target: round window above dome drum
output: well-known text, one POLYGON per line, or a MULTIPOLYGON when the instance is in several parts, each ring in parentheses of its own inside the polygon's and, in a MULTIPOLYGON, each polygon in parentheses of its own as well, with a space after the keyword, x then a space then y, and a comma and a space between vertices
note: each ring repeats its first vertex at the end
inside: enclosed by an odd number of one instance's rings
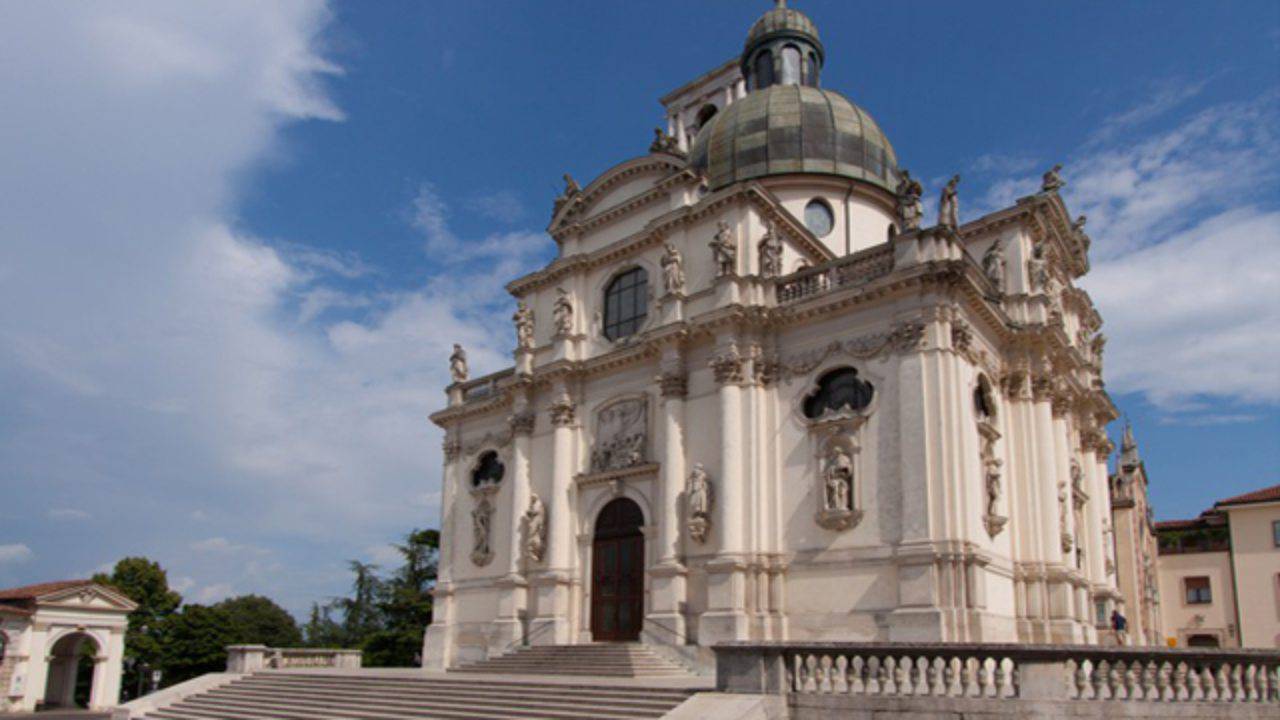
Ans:
POLYGON ((823 199, 815 198, 806 205, 804 213, 804 222, 807 228, 817 237, 824 237, 830 233, 834 225, 834 216, 830 205, 823 199))

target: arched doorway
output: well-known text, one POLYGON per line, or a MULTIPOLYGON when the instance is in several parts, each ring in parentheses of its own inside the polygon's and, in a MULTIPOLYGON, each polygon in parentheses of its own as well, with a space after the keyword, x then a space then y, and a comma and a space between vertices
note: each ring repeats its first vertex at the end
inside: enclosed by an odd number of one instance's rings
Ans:
POLYGON ((596 521, 593 541, 591 630, 594 641, 626 642, 639 640, 643 616, 644 560, 643 513, 636 503, 626 498, 617 498, 606 505, 600 512, 596 521))
POLYGON ((56 708, 91 707, 95 665, 100 652, 97 642, 87 633, 75 632, 62 637, 55 642, 49 653, 48 673, 42 707, 56 708))

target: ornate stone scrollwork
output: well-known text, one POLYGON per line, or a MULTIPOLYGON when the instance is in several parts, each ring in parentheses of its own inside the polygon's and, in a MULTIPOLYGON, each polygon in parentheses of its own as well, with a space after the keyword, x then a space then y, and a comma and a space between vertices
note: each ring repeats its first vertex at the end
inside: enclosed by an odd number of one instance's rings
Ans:
POLYGON ((536 414, 530 410, 525 410, 511 415, 508 420, 509 426, 513 435, 528 435, 532 433, 534 429, 536 420, 536 414))
POLYGON ((647 461, 648 416, 648 397, 637 397, 620 400, 604 406, 596 415, 596 435, 590 462, 590 472, 594 473, 628 468, 643 464, 647 461))
POLYGON ((567 397, 562 397, 551 404, 549 411, 550 418, 553 426, 558 427, 564 427, 573 425, 576 418, 576 405, 567 397))
POLYGON ((492 523, 494 508, 491 498, 496 492, 498 486, 493 484, 486 484, 472 489, 471 493, 475 501, 475 506, 472 510, 473 532, 473 548, 471 554, 471 560, 477 566, 484 566, 493 560, 492 542, 492 523))
POLYGON ((778 362, 778 377, 785 380, 798 376, 807 375, 831 357, 843 354, 858 359, 870 359, 895 353, 909 352, 918 348, 924 334, 924 324, 919 322, 908 322, 895 325, 888 331, 861 336, 843 341, 834 341, 825 346, 790 357, 778 362))
POLYGON ((727 348, 713 357, 709 362, 717 384, 731 384, 742 383, 744 376, 744 359, 738 350, 737 344, 730 344, 727 348))
POLYGON ((543 560, 545 554, 547 529, 547 508, 537 494, 531 494, 529 506, 524 515, 525 534, 524 551, 525 556, 530 562, 539 563, 543 560))
POLYGON ((682 372, 674 371, 664 373, 658 376, 657 380, 660 390, 662 396, 670 398, 682 398, 686 396, 687 392, 687 376, 682 372))
POLYGON ((691 539, 700 544, 705 543, 710 533, 713 501, 713 490, 710 477, 701 463, 696 463, 689 475, 686 484, 685 496, 687 515, 687 526, 691 539))

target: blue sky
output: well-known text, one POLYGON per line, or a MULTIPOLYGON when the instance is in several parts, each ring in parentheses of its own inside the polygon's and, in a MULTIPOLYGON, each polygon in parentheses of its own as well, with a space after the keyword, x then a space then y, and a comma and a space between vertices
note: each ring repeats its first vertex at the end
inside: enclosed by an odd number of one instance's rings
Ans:
MULTIPOLYGON (((156 557, 191 601, 259 591, 295 609, 344 590, 348 557, 392 563, 386 543, 438 520, 440 437, 425 416, 442 403, 449 344, 464 341, 479 372, 504 365, 511 343, 503 282, 550 259, 553 245, 542 232, 563 171, 583 181, 647 148, 664 92, 734 56, 765 2, 23 3, 0 8, 0 276, 0 586, 85 575, 129 553, 156 557)), ((905 165, 936 189, 953 171, 962 173, 962 219, 976 217, 1032 190, 1045 166, 1064 161, 1068 205, 1090 216, 1094 270, 1084 282, 1106 319, 1108 388, 1136 426, 1160 518, 1193 515, 1218 498, 1280 481, 1280 6, 1273 2, 863 3, 810 0, 792 3, 816 20, 828 50, 824 81, 875 115, 905 165)))

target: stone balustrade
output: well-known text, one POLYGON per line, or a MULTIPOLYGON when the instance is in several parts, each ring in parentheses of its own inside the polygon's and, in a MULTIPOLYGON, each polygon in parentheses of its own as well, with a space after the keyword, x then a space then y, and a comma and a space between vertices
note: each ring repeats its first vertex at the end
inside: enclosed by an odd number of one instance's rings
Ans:
POLYGON ((271 648, 264 645, 234 645, 228 647, 227 671, 234 673, 248 673, 266 669, 321 668, 359 668, 362 664, 362 651, 349 649, 319 648, 271 648))
POLYGON ((1196 703, 1267 704, 1280 707, 1280 651, 1140 648, 1051 645, 907 643, 743 643, 716 645, 718 689, 725 692, 798 695, 912 698, 1013 699, 1083 703, 1196 703))
POLYGON ((791 304, 834 289, 862 284, 890 273, 893 269, 894 255, 893 246, 887 245, 872 248, 817 266, 805 269, 780 278, 776 286, 776 298, 779 305, 791 304))

